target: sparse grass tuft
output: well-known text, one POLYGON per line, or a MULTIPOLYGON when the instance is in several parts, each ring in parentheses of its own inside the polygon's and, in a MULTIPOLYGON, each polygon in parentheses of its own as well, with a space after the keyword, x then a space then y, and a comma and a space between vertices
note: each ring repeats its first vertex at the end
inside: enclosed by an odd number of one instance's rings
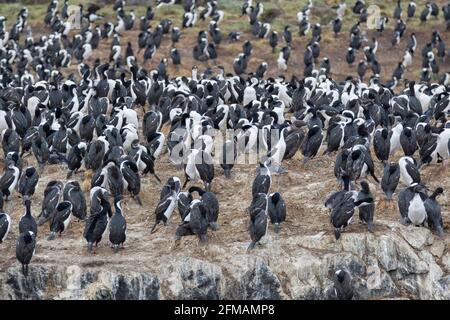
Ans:
POLYGON ((261 16, 261 21, 271 23, 271 22, 282 14, 282 12, 280 9, 276 8, 272 8, 265 10, 261 16))

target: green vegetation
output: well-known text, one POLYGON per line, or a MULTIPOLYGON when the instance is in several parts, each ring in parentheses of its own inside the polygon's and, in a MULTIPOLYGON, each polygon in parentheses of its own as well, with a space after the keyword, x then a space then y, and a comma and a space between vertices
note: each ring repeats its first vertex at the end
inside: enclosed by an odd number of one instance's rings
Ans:
MULTIPOLYGON (((286 24, 297 25, 297 12, 307 4, 307 0, 260 0, 264 5, 264 12, 262 16, 262 21, 272 23, 272 30, 281 31, 286 24)), ((26 6, 29 10, 29 23, 33 26, 38 26, 41 24, 46 12, 48 1, 41 1, 29 0, 18 3, 6 3, 0 5, 0 14, 8 18, 8 23, 11 24, 15 21, 15 17, 22 6, 26 6)), ((219 2, 219 8, 225 11, 225 21, 228 23, 221 25, 225 31, 238 30, 242 30, 248 27, 247 19, 241 18, 241 12, 242 0, 224 0, 219 2)), ((311 18, 311 22, 326 25, 335 17, 335 11, 333 7, 340 1, 336 0, 313 0, 314 8, 311 18)), ((157 21, 164 18, 172 19, 175 25, 180 25, 182 19, 183 9, 181 5, 165 6, 155 10, 155 18, 157 21)), ((381 8, 381 12, 390 18, 397 1, 391 0, 382 2, 373 0, 367 2, 368 5, 375 4, 381 8)), ((100 9, 99 13, 105 16, 105 21, 115 21, 115 15, 110 4, 100 9)), ((138 21, 139 17, 146 13, 146 6, 127 6, 127 10, 134 9, 138 21)), ((90 2, 96 2, 87 0, 73 0, 68 3, 75 5, 82 4, 86 5, 90 2)), ((347 8, 346 12, 347 16, 352 16, 351 7, 354 1, 347 0, 347 8)), ((354 19, 344 19, 344 28, 349 26, 354 23, 354 19)), ((418 3, 416 15, 420 14, 423 7, 422 3, 418 3)), ((421 25, 417 18, 408 25, 416 26, 421 25)), ((440 8, 447 1, 443 0, 436 1, 440 8)), ((408 5, 404 1, 403 6, 405 12, 408 5)), ((392 22, 387 26, 392 28, 392 22)), ((60 7, 64 2, 61 0, 60 7)))
MULTIPOLYGON (((233 59, 242 51, 242 42, 248 39, 252 40, 253 50, 259 53, 251 57, 248 70, 255 70, 261 61, 266 61, 271 66, 276 66, 279 52, 284 44, 281 38, 284 27, 289 24, 294 39, 292 44, 293 52, 289 63, 291 67, 289 73, 303 74, 303 50, 310 38, 311 33, 304 37, 298 37, 298 28, 297 13, 309 2, 305 0, 259 0, 264 5, 264 12, 260 18, 261 22, 270 22, 272 31, 278 31, 280 38, 275 53, 271 52, 267 39, 256 39, 249 34, 251 27, 246 16, 241 15, 242 0, 219 0, 219 10, 224 10, 224 19, 220 26, 224 40, 230 31, 238 31, 242 33, 241 41, 229 44, 224 42, 218 47, 219 57, 219 63, 228 70, 232 70, 233 59)), ((342 0, 313 0, 313 8, 310 15, 311 24, 319 23, 322 27, 321 56, 329 56, 333 62, 332 74, 339 77, 355 71, 354 67, 350 67, 345 64, 344 54, 348 44, 348 29, 357 22, 358 17, 352 13, 353 0, 346 0, 347 6, 341 34, 336 41, 330 23, 336 16, 337 4, 342 0)), ((410 33, 415 30, 421 42, 426 36, 427 40, 432 29, 444 29, 441 10, 439 20, 430 19, 425 26, 420 23, 419 16, 424 7, 424 3, 417 2, 416 17, 412 20, 408 20, 406 34, 397 50, 387 51, 390 47, 390 39, 396 23, 392 17, 393 12, 396 5, 396 0, 383 1, 367 0, 367 5, 375 4, 379 6, 382 14, 390 18, 379 44, 381 51, 380 60, 383 64, 382 79, 389 79, 393 69, 402 57, 404 47, 410 33)), ((43 1, 28 0, 30 4, 16 3, 0 4, 0 14, 8 18, 6 24, 8 30, 16 19, 17 14, 24 4, 29 10, 29 18, 28 23, 36 36, 49 32, 43 23, 49 0, 43 1)), ((195 39, 199 31, 207 30, 210 19, 206 21, 199 20, 194 27, 182 32, 183 45, 179 44, 177 48, 182 51, 183 68, 176 72, 190 74, 190 66, 194 63, 209 67, 211 62, 201 63, 192 59, 192 48, 195 44, 195 39)), ((161 19, 171 19, 174 26, 181 27, 183 12, 183 8, 180 4, 154 9, 154 19, 150 24, 154 29, 161 19)), ((124 41, 136 42, 140 17, 145 14, 147 7, 143 5, 133 6, 127 4, 125 10, 127 15, 132 8, 136 16, 134 30, 124 35, 124 41)), ((104 16, 104 20, 98 20, 97 24, 101 26, 107 21, 116 23, 116 14, 112 9, 113 0, 109 0, 107 5, 102 6, 98 13, 104 16)), ((153 67, 162 57, 167 57, 170 51, 170 41, 164 41, 152 61, 148 61, 146 67, 153 67)), ((420 75, 420 59, 416 59, 417 66, 408 72, 417 79, 420 75)), ((378 33, 373 30, 368 30, 363 23, 361 27, 369 40, 378 33)), ((69 4, 74 5, 82 4, 86 7, 89 2, 95 2, 95 0, 69 0, 69 4)), ((407 1, 402 1, 404 21, 406 19, 407 1)), ((108 40, 101 43, 103 52, 108 53, 108 40)), ((440 9, 448 0, 435 0, 440 9)), ((278 75, 278 70, 274 68, 269 70, 269 75, 278 75)), ((357 60, 362 59, 362 52, 358 52, 357 60)), ((59 0, 60 9, 65 0, 59 0)), ((202 8, 196 8, 199 15, 202 8)), ((258 0, 254 0, 252 5, 256 5, 258 0)), ((138 57, 143 57, 141 52, 138 57)))

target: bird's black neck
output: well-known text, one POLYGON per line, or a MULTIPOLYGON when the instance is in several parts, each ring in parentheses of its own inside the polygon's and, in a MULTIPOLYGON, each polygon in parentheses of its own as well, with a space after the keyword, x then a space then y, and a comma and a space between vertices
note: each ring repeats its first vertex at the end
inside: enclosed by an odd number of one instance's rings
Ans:
POLYGON ((25 203, 26 209, 26 214, 27 216, 31 216, 31 203, 30 201, 26 201, 25 203))

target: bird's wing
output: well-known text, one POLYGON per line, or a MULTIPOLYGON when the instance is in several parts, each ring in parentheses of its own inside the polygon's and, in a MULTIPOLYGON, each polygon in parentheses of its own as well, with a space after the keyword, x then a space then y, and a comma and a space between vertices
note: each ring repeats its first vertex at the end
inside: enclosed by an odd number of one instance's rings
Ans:
POLYGON ((412 163, 408 161, 408 162, 405 167, 408 174, 410 175, 414 182, 420 182, 421 180, 420 172, 419 171, 416 166, 412 163))
POLYGON ((101 9, 97 4, 90 3, 88 4, 88 8, 87 10, 89 14, 92 14, 101 9))

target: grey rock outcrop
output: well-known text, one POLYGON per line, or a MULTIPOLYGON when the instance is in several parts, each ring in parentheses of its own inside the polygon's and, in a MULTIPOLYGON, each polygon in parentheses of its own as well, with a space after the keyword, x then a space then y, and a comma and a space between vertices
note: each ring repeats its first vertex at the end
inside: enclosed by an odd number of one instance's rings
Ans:
POLYGON ((396 223, 378 220, 378 224, 388 227, 388 231, 377 233, 345 233, 337 243, 331 234, 319 233, 312 236, 291 236, 288 241, 270 237, 264 244, 250 254, 245 253, 245 245, 239 246, 235 245, 224 248, 212 248, 203 258, 162 256, 150 266, 143 263, 139 266, 123 264, 107 266, 107 262, 98 266, 94 263, 85 267, 77 265, 48 265, 36 262, 31 264, 29 276, 24 278, 18 264, 10 265, 0 273, 0 299, 327 299, 332 286, 333 271, 342 267, 352 275, 355 292, 354 299, 383 299, 398 298, 421 299, 450 299, 450 252, 445 238, 438 238, 427 229, 406 227, 396 223), (219 253, 213 255, 214 249, 219 253))

